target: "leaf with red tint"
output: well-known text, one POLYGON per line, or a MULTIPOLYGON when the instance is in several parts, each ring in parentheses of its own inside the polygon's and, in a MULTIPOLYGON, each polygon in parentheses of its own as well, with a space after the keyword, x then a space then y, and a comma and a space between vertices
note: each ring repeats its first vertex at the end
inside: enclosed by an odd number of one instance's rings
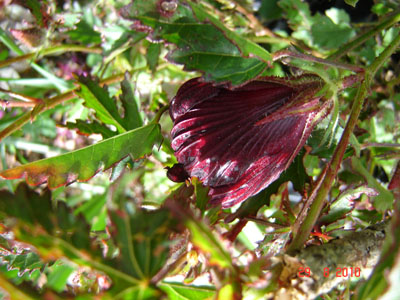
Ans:
POLYGON ((139 159, 151 153, 153 146, 160 138, 160 128, 158 124, 150 124, 101 141, 96 144, 57 156, 33 162, 10 169, 4 170, 0 172, 0 177, 6 179, 17 179, 24 178, 28 184, 34 186, 45 183, 52 189, 67 185, 77 181, 87 181, 100 171, 107 169, 111 167, 129 155, 134 159, 139 159))
POLYGON ((170 114, 174 124, 172 131, 172 146, 179 163, 183 164, 190 176, 199 178, 205 186, 210 186, 210 204, 221 204, 223 208, 230 207, 245 200, 263 189, 278 178, 281 173, 288 167, 304 144, 316 123, 328 114, 331 101, 322 101, 320 96, 316 95, 323 85, 318 76, 308 75, 299 77, 289 78, 263 77, 234 89, 229 89, 222 85, 216 86, 196 78, 185 83, 178 91, 171 104, 170 114))

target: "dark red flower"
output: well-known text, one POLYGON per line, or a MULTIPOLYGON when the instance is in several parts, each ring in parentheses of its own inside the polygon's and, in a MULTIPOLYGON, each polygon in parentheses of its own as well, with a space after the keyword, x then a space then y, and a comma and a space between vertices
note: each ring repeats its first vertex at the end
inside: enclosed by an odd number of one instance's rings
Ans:
POLYGON ((275 180, 290 164, 306 141, 316 123, 328 114, 331 102, 321 101, 321 96, 315 96, 323 84, 318 76, 310 75, 298 77, 290 78, 262 77, 235 89, 228 89, 225 85, 215 86, 211 83, 203 82, 201 78, 192 79, 181 86, 170 106, 170 114, 174 124, 172 131, 172 147, 178 160, 190 176, 197 176, 205 186, 211 187, 209 193, 211 204, 221 204, 224 209, 243 201, 262 190, 275 180))

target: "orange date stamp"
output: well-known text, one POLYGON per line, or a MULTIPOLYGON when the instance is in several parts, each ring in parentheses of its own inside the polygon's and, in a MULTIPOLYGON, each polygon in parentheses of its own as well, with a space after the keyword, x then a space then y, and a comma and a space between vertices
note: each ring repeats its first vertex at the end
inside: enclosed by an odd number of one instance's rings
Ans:
MULTIPOLYGON (((329 270, 331 269, 327 267, 323 269, 323 275, 324 277, 328 277, 334 272, 336 277, 360 277, 361 275, 361 269, 358 267, 337 267, 336 270, 329 270)), ((312 275, 311 269, 308 267, 300 267, 298 270, 298 277, 311 277, 312 275)))

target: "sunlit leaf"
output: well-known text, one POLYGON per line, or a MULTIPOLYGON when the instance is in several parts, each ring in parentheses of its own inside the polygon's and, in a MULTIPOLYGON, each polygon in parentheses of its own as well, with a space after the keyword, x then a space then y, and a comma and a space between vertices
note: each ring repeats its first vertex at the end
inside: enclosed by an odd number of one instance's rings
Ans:
POLYGON ((338 197, 329 207, 329 212, 323 216, 319 219, 319 223, 325 224, 324 223, 328 224, 345 217, 345 215, 354 209, 355 204, 354 200, 359 198, 363 194, 369 196, 367 197, 377 196, 377 192, 373 189, 365 186, 361 186, 356 188, 347 190, 342 193, 338 197))
POLYGON ((32 272, 35 270, 40 269, 44 267, 44 263, 40 258, 38 254, 28 251, 24 251, 28 253, 18 253, 12 254, 12 252, 2 250, 0 249, 0 264, 5 264, 8 270, 17 270, 20 277, 26 272, 32 272))
POLYGON ((218 82, 229 81, 234 85, 250 80, 266 69, 267 63, 271 63, 271 56, 267 51, 258 45, 242 37, 238 34, 226 28, 224 24, 210 14, 201 6, 192 2, 172 2, 177 4, 176 8, 166 12, 158 5, 156 0, 150 0, 145 4, 134 2, 123 10, 123 15, 128 18, 132 18, 141 22, 135 25, 138 30, 151 32, 150 38, 155 41, 162 39, 177 46, 175 50, 169 52, 167 56, 170 61, 184 65, 186 70, 197 70, 203 72, 206 79, 218 82))
POLYGON ((356 7, 357 4, 359 0, 345 0, 345 1, 347 4, 353 6, 351 7, 356 7))
POLYGON ((77 24, 75 29, 67 32, 67 33, 71 39, 77 41, 81 42, 86 45, 93 44, 97 44, 101 43, 101 37, 100 33, 94 30, 86 21, 82 20, 77 24))
POLYGON ((122 122, 122 118, 119 113, 116 105, 115 100, 110 97, 106 88, 99 87, 99 84, 92 80, 88 77, 80 76, 79 80, 81 88, 80 90, 76 91, 76 94, 85 100, 86 106, 95 110, 97 116, 100 120, 106 124, 113 125, 117 128, 118 132, 121 133, 125 132, 128 128, 124 128, 122 122))
POLYGON ((147 49, 146 57, 147 63, 151 71, 154 73, 156 68, 158 64, 159 58, 161 51, 161 44, 157 43, 150 43, 147 49))
POLYGON ((192 219, 188 219, 186 225, 189 229, 191 233, 191 238, 193 243, 197 246, 205 253, 210 255, 209 263, 220 266, 222 268, 232 268, 232 261, 230 255, 224 247, 218 237, 214 235, 204 223, 196 221, 192 219))
POLYGON ((379 193, 373 199, 374 207, 380 212, 384 212, 384 211, 393 207, 393 202, 394 198, 393 194, 382 186, 368 171, 363 165, 360 159, 356 157, 352 157, 351 162, 352 167, 354 171, 364 177, 365 181, 367 182, 369 187, 373 188, 379 193))
POLYGON ((137 128, 143 125, 143 121, 139 111, 138 103, 140 103, 134 93, 134 89, 131 78, 128 72, 126 72, 124 79, 121 84, 122 93, 120 97, 121 102, 124 109, 124 116, 122 122, 125 129, 130 130, 137 128))
POLYGON ((75 269, 75 268, 70 265, 67 264, 60 261, 50 267, 51 271, 49 276, 48 279, 48 283, 49 287, 50 287, 56 291, 59 292, 63 291, 65 288, 69 277, 75 269))
POLYGON ((88 180, 101 170, 107 169, 127 156, 131 155, 133 159, 138 159, 151 152, 153 145, 159 139, 160 129, 158 124, 151 124, 146 126, 136 129, 100 142, 96 144, 58 156, 41 160, 0 172, 0 176, 6 179, 14 179, 25 178, 27 183, 31 185, 36 185, 44 183, 48 184, 49 188, 56 188, 77 181, 84 181, 88 180))
POLYGON ((100 124, 98 121, 94 120, 90 122, 77 119, 75 123, 69 122, 66 123, 66 127, 69 129, 73 129, 78 130, 79 135, 80 134, 86 135, 97 134, 101 134, 104 139, 110 138, 116 135, 118 133, 117 132, 110 129, 104 125, 100 124))
POLYGON ((77 216, 77 214, 82 213, 87 221, 88 223, 92 223, 93 225, 91 229, 93 231, 100 231, 105 229, 106 225, 106 218, 107 214, 106 207, 106 195, 94 195, 90 200, 86 202, 75 210, 74 212, 77 216))
POLYGON ((192 299, 201 300, 212 299, 215 295, 215 289, 210 286, 197 286, 185 285, 178 283, 164 282, 158 285, 168 295, 168 299, 173 300, 183 300, 192 299))

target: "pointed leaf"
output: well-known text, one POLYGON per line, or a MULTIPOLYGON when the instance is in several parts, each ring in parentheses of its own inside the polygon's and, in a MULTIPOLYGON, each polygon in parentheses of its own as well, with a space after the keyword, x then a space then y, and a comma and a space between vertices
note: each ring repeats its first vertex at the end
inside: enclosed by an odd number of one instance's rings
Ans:
POLYGON ((373 203, 375 208, 380 212, 383 212, 387 210, 392 208, 393 204, 394 198, 393 194, 382 186, 368 171, 363 165, 360 159, 356 157, 351 157, 351 165, 354 171, 364 177, 368 184, 368 186, 376 190, 379 193, 372 199, 374 199, 373 203))
POLYGON ((158 124, 151 124, 111 138, 90 146, 58 156, 41 160, 0 172, 0 176, 6 179, 14 179, 25 178, 27 183, 31 185, 36 185, 44 183, 48 184, 49 188, 56 188, 77 181, 87 181, 97 173, 102 170, 107 169, 127 156, 131 154, 133 159, 138 159, 150 153, 154 144, 160 137, 160 129, 158 124))
POLYGON ((14 217, 21 222, 25 223, 34 228, 42 227, 41 232, 46 232, 51 235, 57 233, 57 236, 68 241, 72 241, 74 246, 80 248, 89 246, 90 240, 89 235, 83 229, 90 229, 82 218, 74 216, 64 202, 58 202, 55 208, 49 189, 40 195, 29 188, 26 183, 19 183, 14 194, 4 190, 0 191, 0 211, 9 217, 14 217))
POLYGON ((48 277, 48 286, 58 292, 62 292, 65 288, 69 277, 75 269, 75 268, 68 264, 59 261, 51 267, 51 271, 48 277))
POLYGON ((75 92, 78 96, 85 100, 86 106, 95 110, 97 118, 106 124, 113 125, 117 128, 118 132, 121 133, 125 132, 127 129, 122 126, 122 119, 119 113, 116 105, 115 100, 110 97, 108 91, 104 88, 100 87, 98 83, 95 82, 88 77, 80 76, 79 78, 79 82, 81 89, 75 92))
POLYGON ((355 205, 354 200, 359 198, 363 194, 364 194, 370 197, 379 194, 373 189, 365 186, 361 186, 356 188, 347 190, 340 194, 336 200, 330 205, 328 214, 323 216, 319 220, 319 224, 329 224, 337 220, 345 217, 349 212, 353 210, 355 205))
POLYGON ((44 264, 40 258, 39 255, 33 252, 23 253, 18 253, 12 254, 7 251, 2 250, 0 253, 0 264, 5 264, 8 270, 18 270, 19 276, 22 276, 26 272, 30 273, 37 269, 40 269, 44 267, 44 264), (9 255, 4 255, 5 252, 9 255))
POLYGON ((223 268, 232 268, 232 262, 231 257, 219 239, 221 237, 214 235, 214 234, 209 227, 202 222, 189 217, 186 221, 186 227, 190 230, 191 234, 191 239, 194 245, 200 248, 202 251, 210 256, 209 261, 210 264, 217 265, 223 268))
POLYGON ((238 34, 226 28, 224 24, 210 14, 201 6, 191 2, 171 2, 171 7, 166 12, 157 0, 149 0, 144 4, 137 1, 124 8, 122 12, 123 16, 140 21, 140 23, 135 23, 137 30, 150 32, 149 37, 156 42, 162 39, 177 46, 175 50, 169 52, 167 57, 170 61, 184 65, 186 70, 197 70, 203 72, 206 79, 218 82, 229 81, 234 85, 238 85, 255 77, 265 70, 272 61, 271 55, 264 49, 258 45, 242 37, 238 34), (177 5, 172 7, 173 3, 177 5))
POLYGON ((135 96, 133 87, 132 87, 130 75, 126 71, 124 80, 121 83, 122 94, 120 97, 120 99, 124 108, 124 112, 123 125, 125 129, 130 130, 137 128, 143 125, 143 121, 139 111, 138 102, 135 96))
POLYGON ((197 3, 190 1, 188 3, 191 7, 193 11, 196 18, 200 21, 205 23, 210 22, 219 29, 223 32, 227 39, 229 39, 233 44, 237 45, 240 51, 244 57, 257 57, 266 63, 271 63, 272 59, 271 55, 261 46, 243 37, 234 31, 230 30, 217 18, 205 10, 205 8, 197 3))
POLYGON ((100 33, 94 30, 86 21, 82 20, 77 24, 76 23, 76 28, 73 30, 67 32, 67 33, 72 40, 81 42, 82 43, 86 45, 91 44, 100 44, 101 42, 101 37, 100 33))
POLYGON ((159 58, 161 51, 162 48, 160 43, 150 43, 148 47, 147 46, 146 59, 147 63, 151 71, 154 73, 158 64, 159 58))
POLYGON ((82 213, 89 224, 90 223, 94 224, 90 230, 95 231, 104 230, 106 226, 106 201, 107 199, 105 194, 100 195, 95 195, 88 201, 83 204, 74 211, 75 215, 82 213))
POLYGON ((330 49, 336 49, 351 39, 355 34, 354 29, 349 25, 342 21, 341 23, 336 24, 329 18, 325 16, 315 16, 315 22, 311 28, 311 32, 313 37, 314 43, 323 48, 330 49))
POLYGON ((168 299, 173 300, 182 300, 193 299, 200 300, 213 299, 216 292, 214 288, 209 286, 197 286, 185 285, 178 283, 164 282, 158 286, 168 295, 168 299))
POLYGON ((91 122, 87 122, 79 119, 74 122, 76 123, 68 122, 67 122, 65 126, 69 129, 74 129, 78 130, 78 133, 85 135, 97 134, 101 134, 104 139, 106 139, 114 136, 118 133, 115 131, 113 131, 105 126, 105 125, 100 124, 99 122, 95 120, 91 122))

